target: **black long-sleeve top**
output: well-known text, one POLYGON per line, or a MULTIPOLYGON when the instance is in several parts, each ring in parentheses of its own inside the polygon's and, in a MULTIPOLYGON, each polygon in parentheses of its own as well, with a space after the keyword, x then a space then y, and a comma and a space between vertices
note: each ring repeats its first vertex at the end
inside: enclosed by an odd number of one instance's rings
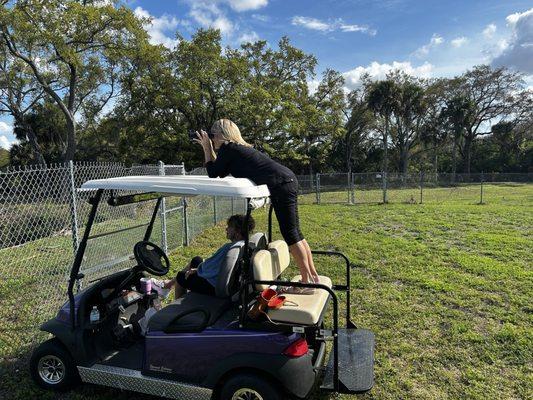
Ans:
POLYGON ((219 177, 224 177, 230 174, 234 177, 241 178, 248 178, 258 185, 265 184, 271 189, 279 184, 296 180, 294 173, 288 168, 276 162, 263 153, 253 148, 235 143, 231 142, 222 144, 218 151, 216 160, 207 162, 206 165, 208 176, 212 178, 219 177))

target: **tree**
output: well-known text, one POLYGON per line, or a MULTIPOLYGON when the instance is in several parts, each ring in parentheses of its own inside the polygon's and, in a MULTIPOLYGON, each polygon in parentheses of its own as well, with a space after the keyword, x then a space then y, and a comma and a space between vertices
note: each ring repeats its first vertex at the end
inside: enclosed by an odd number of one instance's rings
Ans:
POLYGON ((0 113, 8 114, 12 116, 16 125, 19 130, 19 139, 25 140, 30 146, 32 155, 29 159, 39 164, 46 164, 39 142, 30 124, 27 123, 26 114, 44 97, 44 92, 42 88, 35 80, 29 68, 24 62, 11 58, 6 47, 0 44, 1 48, 0 53, 0 113))
POLYGON ((439 79, 429 83, 425 90, 426 104, 426 110, 424 114, 423 121, 420 130, 420 139, 425 148, 424 151, 431 151, 431 161, 434 173, 437 174, 439 170, 438 166, 439 162, 439 154, 442 154, 444 146, 448 138, 448 133, 442 111, 445 105, 446 98, 445 97, 445 80, 439 79))
MULTIPOLYGON (((395 82, 389 79, 372 83, 368 89, 367 101, 370 109, 374 111, 375 115, 381 116, 384 120, 384 126, 382 130, 383 154, 383 159, 384 185, 386 185, 386 175, 388 172, 388 143, 390 118, 395 108, 398 96, 397 95, 397 88, 395 82)), ((383 194, 383 202, 387 203, 386 192, 384 189, 383 194)))
POLYGON ((135 17, 131 9, 124 6, 116 7, 112 4, 89 0, 81 2, 72 0, 28 0, 15 2, 11 7, 7 1, 2 2, 0 9, 0 39, 14 59, 24 62, 30 69, 35 80, 45 93, 54 101, 64 114, 67 125, 67 134, 63 157, 66 161, 74 158, 76 147, 76 115, 84 106, 89 105, 95 111, 101 110, 113 96, 116 90, 115 85, 119 69, 136 49, 144 46, 148 38, 146 31, 142 27, 141 20, 135 17))
POLYGON ((464 134, 465 129, 469 126, 473 126, 471 122, 475 120, 475 112, 476 105, 464 95, 456 95, 456 96, 448 100, 444 109, 443 110, 443 117, 448 121, 453 133, 452 139, 453 143, 452 152, 452 181, 455 181, 455 177, 457 170, 457 153, 460 145, 460 141, 464 134))
POLYGON ((393 128, 390 132, 391 136, 391 141, 398 151, 399 155, 399 171, 403 174, 407 174, 410 153, 413 147, 418 143, 419 139, 420 129, 423 122, 426 109, 425 91, 421 82, 410 76, 400 71, 395 71, 390 74, 388 78, 394 82, 396 89, 393 93, 395 97, 393 102, 392 111, 392 120, 393 128))
POLYGON ((278 43, 278 49, 270 48, 265 41, 244 44, 240 50, 247 63, 248 72, 241 96, 234 101, 233 112, 239 125, 246 134, 251 143, 273 155, 283 159, 295 158, 300 162, 308 163, 295 149, 294 140, 298 141, 304 131, 306 112, 312 107, 307 82, 314 74, 314 69, 317 63, 316 58, 291 45, 288 37, 283 37, 278 43))
POLYGON ((18 144, 11 149, 11 158, 13 163, 21 165, 31 164, 34 160, 30 157, 25 157, 33 152, 33 147, 28 138, 28 132, 31 132, 35 139, 39 144, 40 153, 45 163, 59 162, 62 158, 63 143, 65 142, 66 134, 66 123, 64 115, 51 100, 45 98, 44 102, 35 104, 24 116, 21 120, 15 120, 14 131, 14 135, 18 140, 18 144))
POLYGON ((301 91, 295 104, 299 115, 289 114, 290 122, 288 129, 290 140, 297 153, 304 156, 302 160, 308 166, 308 174, 313 175, 315 168, 320 170, 324 163, 335 139, 343 135, 344 126, 343 113, 345 100, 343 87, 344 79, 341 74, 336 71, 328 69, 324 73, 315 93, 310 96, 306 90, 301 91))
MULTIPOLYGON (((347 106, 344 111, 346 120, 344 134, 341 143, 344 150, 344 161, 346 170, 351 173, 354 168, 355 160, 355 156, 361 157, 364 153, 364 145, 368 140, 370 133, 375 126, 372 113, 366 101, 366 95, 364 85, 362 88, 356 89, 348 94, 347 106)), ((359 162, 360 166, 364 160, 360 160, 359 162)))
POLYGON ((509 70, 503 67, 494 69, 487 65, 481 65, 473 68, 458 78, 458 90, 472 108, 466 114, 470 117, 465 120, 464 130, 461 131, 462 137, 460 144, 460 149, 463 159, 465 173, 470 173, 472 148, 475 139, 480 136, 490 134, 489 125, 506 118, 515 111, 517 104, 517 94, 522 90, 524 85, 521 74, 509 70))

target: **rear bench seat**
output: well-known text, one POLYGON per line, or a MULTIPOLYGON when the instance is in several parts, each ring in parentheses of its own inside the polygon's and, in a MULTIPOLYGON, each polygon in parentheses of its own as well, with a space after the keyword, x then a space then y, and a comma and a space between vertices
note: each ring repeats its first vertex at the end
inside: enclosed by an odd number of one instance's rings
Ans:
MULTIPOLYGON (((283 306, 277 310, 272 309, 268 311, 268 315, 273 321, 303 325, 316 325, 319 321, 330 295, 328 292, 322 289, 315 289, 314 294, 285 294, 289 304, 283 306)), ((270 243, 267 250, 260 250, 254 255, 253 262, 253 272, 255 280, 276 280, 285 269, 289 266, 290 260, 289 248, 284 240, 278 240, 270 243)), ((332 288, 331 278, 325 276, 319 276, 319 283, 332 288)), ((265 289, 269 286, 257 284, 255 288, 260 291, 265 289)), ((301 279, 300 275, 292 277, 291 281, 297 281, 301 279)))

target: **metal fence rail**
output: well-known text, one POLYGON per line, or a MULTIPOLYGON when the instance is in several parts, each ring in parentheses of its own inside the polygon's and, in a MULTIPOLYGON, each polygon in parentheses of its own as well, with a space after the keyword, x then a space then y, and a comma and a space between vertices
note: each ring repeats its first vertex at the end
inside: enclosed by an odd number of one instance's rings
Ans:
POLYGON ((483 173, 461 174, 441 173, 437 174, 423 172, 411 174, 387 173, 378 172, 356 173, 337 172, 335 173, 319 173, 312 175, 298 175, 302 203, 346 203, 350 204, 387 203, 408 203, 412 204, 453 202, 474 203, 483 203, 502 196, 503 185, 521 185, 533 183, 533 173, 483 173))

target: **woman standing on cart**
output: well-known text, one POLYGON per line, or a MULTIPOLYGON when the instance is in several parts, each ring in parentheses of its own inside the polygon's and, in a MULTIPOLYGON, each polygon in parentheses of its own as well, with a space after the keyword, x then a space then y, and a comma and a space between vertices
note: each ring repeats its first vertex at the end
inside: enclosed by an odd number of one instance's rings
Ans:
POLYGON ((295 174, 288 168, 276 162, 264 154, 255 149, 243 139, 237 125, 228 119, 220 119, 214 123, 209 134, 204 131, 197 133, 197 142, 202 145, 205 158, 205 167, 210 178, 231 176, 239 178, 248 178, 257 185, 266 184, 269 188, 272 205, 279 223, 282 236, 289 246, 290 251, 298 266, 304 283, 318 283, 319 279, 314 264, 311 250, 300 229, 299 224, 297 200, 298 192, 298 183, 295 174))

